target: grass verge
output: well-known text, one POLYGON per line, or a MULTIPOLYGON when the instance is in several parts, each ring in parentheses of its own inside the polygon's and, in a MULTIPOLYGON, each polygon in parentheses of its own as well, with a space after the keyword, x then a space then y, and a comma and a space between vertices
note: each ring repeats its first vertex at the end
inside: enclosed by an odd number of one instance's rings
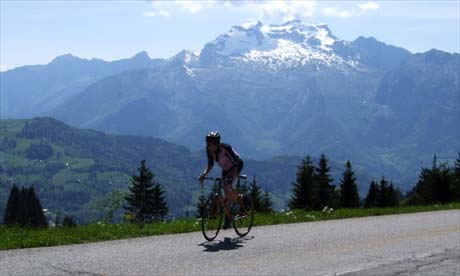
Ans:
MULTIPOLYGON (((78 226, 73 228, 61 227, 42 229, 38 229, 18 227, 10 227, 0 226, 0 250, 5 250, 23 248, 40 247, 83 243, 139 237, 155 235, 182 233, 200 231, 201 225, 197 219, 180 219, 169 222, 162 222, 147 224, 142 227, 138 225, 125 223, 121 224, 113 224, 97 223, 88 225, 78 226)), ((325 209, 322 211, 307 211, 299 210, 285 211, 274 213, 256 213, 254 223, 255 226, 304 222, 372 216, 409 213, 419 212, 460 209, 460 203, 452 203, 443 205, 415 206, 410 206, 395 208, 348 209, 325 209)))

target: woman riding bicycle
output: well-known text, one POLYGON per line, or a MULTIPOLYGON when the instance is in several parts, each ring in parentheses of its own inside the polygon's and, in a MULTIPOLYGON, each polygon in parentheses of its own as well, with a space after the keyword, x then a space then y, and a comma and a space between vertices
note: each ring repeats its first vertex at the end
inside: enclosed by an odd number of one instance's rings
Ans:
MULTIPOLYGON (((206 137, 206 149, 208 160, 207 166, 203 173, 199 177, 198 179, 201 183, 214 166, 214 162, 217 162, 222 169, 222 177, 225 179, 223 184, 226 204, 227 204, 231 201, 238 201, 238 192, 233 187, 233 182, 238 179, 239 174, 243 167, 243 161, 238 153, 228 144, 222 143, 220 141, 221 137, 218 131, 210 131, 206 137)), ((225 224, 228 224, 227 220, 225 224)))

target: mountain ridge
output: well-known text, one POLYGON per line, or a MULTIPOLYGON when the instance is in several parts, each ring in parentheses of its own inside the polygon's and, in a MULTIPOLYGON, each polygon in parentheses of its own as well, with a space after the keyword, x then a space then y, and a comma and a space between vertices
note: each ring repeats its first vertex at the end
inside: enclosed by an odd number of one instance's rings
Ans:
MULTIPOLYGON (((96 129, 111 133, 155 136, 197 150, 202 147, 202 137, 210 130, 217 129, 245 155, 258 159, 278 155, 299 155, 324 153, 339 160, 363 160, 363 164, 374 171, 391 171, 388 176, 400 183, 411 183, 416 176, 407 173, 417 169, 421 161, 435 153, 455 157, 454 149, 459 135, 445 129, 456 129, 456 106, 448 105, 449 110, 441 112, 428 106, 421 114, 409 108, 406 118, 398 118, 403 114, 395 112, 394 107, 381 99, 385 94, 395 103, 403 102, 397 97, 404 94, 404 86, 396 84, 407 78, 420 87, 416 98, 424 103, 440 96, 432 92, 444 85, 448 101, 454 102, 459 82, 449 81, 458 75, 458 67, 442 65, 430 70, 434 79, 413 72, 431 67, 431 59, 436 60, 445 54, 421 53, 413 54, 403 48, 389 45, 372 38, 359 37, 350 43, 335 37, 326 25, 317 24, 317 29, 322 30, 324 43, 315 42, 315 33, 304 35, 311 26, 295 21, 280 25, 267 26, 259 23, 231 28, 238 39, 248 31, 250 36, 242 38, 254 44, 240 45, 244 51, 223 55, 217 46, 225 48, 232 37, 227 33, 217 37, 221 46, 211 42, 206 44, 200 53, 185 50, 153 67, 114 74, 91 83, 44 113, 76 126, 96 129), (271 46, 284 50, 286 45, 293 45, 289 62, 280 64, 275 56, 270 60, 272 49, 255 49, 253 56, 246 46, 264 42, 269 34, 273 35, 271 46), (333 53, 337 66, 313 60, 328 53, 333 53), (444 133, 449 137, 429 136, 432 132, 444 133), (265 53, 264 61, 260 63, 260 53, 265 53), (417 62, 404 62, 418 56, 417 62), (294 44, 296 38, 301 44, 294 44)), ((454 65, 459 55, 445 55, 454 65)))

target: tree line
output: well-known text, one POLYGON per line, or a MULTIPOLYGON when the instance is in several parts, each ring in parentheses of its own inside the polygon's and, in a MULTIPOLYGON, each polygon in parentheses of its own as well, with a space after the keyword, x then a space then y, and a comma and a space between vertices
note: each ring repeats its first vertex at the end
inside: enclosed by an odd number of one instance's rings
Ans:
MULTIPOLYGON (((49 223, 39 199, 36 194, 34 186, 18 188, 16 185, 13 185, 6 206, 3 222, 6 225, 15 225, 25 227, 29 227, 44 228, 48 227, 49 223)), ((54 222, 56 226, 60 225, 64 226, 73 227, 77 225, 75 219, 71 216, 65 216, 61 223, 58 216, 55 218, 54 222)))
MULTIPOLYGON (((322 153, 317 166, 313 162, 312 158, 308 156, 301 161, 296 174, 296 180, 292 185, 292 195, 288 204, 291 209, 320 210, 327 206, 331 208, 358 208, 387 207, 405 205, 444 203, 455 201, 460 201, 460 152, 459 158, 455 160, 453 168, 444 163, 438 164, 436 155, 434 156, 431 168, 422 167, 417 183, 405 196, 388 180, 383 177, 378 181, 371 181, 366 197, 362 200, 359 195, 356 177, 351 162, 347 161, 338 186, 334 185, 330 174, 329 159, 322 153)), ((154 175, 143 159, 136 175, 132 175, 131 183, 128 194, 117 193, 117 201, 109 210, 108 219, 112 218, 116 208, 123 207, 126 220, 142 224, 163 220, 167 217, 169 209, 166 199, 165 191, 159 183, 154 180, 154 175)), ((46 227, 48 223, 39 200, 33 186, 19 188, 14 184, 8 199, 3 223, 7 225, 14 225, 38 227, 46 227)), ((261 189, 254 176, 252 183, 238 181, 236 187, 239 192, 249 194, 253 200, 255 210, 261 212, 269 212, 273 211, 271 198, 268 192, 261 189)), ((196 208, 196 216, 201 218, 206 202, 212 194, 199 196, 196 208)), ((61 224, 65 226, 75 226, 77 222, 71 217, 66 216, 61 224)))
POLYGON ((20 190, 16 185, 13 185, 7 203, 4 218, 4 224, 9 225, 15 225, 37 227, 46 227, 48 224, 43 211, 40 201, 36 195, 35 190, 33 186, 27 188, 23 186, 20 190))
POLYGON ((383 176, 380 181, 371 181, 366 197, 362 200, 359 195, 355 173, 349 160, 345 163, 345 169, 340 180, 338 188, 333 184, 333 180, 330 175, 330 168, 328 164, 328 158, 322 153, 317 166, 314 165, 312 159, 309 155, 301 161, 296 174, 296 180, 292 186, 292 195, 289 202, 290 209, 320 210, 327 206, 333 208, 358 208, 387 207, 405 205, 419 205, 441 203, 446 203, 454 201, 460 201, 460 152, 459 158, 455 160, 454 166, 450 167, 445 163, 438 165, 436 156, 434 156, 433 163, 431 168, 422 168, 417 184, 404 196, 394 185, 383 176))

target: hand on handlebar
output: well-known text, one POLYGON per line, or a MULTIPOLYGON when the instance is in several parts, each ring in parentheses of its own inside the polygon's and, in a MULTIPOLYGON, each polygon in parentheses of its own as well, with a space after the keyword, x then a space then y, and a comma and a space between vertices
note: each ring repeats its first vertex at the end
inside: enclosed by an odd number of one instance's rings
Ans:
POLYGON ((200 174, 198 178, 198 180, 201 184, 202 183, 206 176, 205 174, 200 174))

